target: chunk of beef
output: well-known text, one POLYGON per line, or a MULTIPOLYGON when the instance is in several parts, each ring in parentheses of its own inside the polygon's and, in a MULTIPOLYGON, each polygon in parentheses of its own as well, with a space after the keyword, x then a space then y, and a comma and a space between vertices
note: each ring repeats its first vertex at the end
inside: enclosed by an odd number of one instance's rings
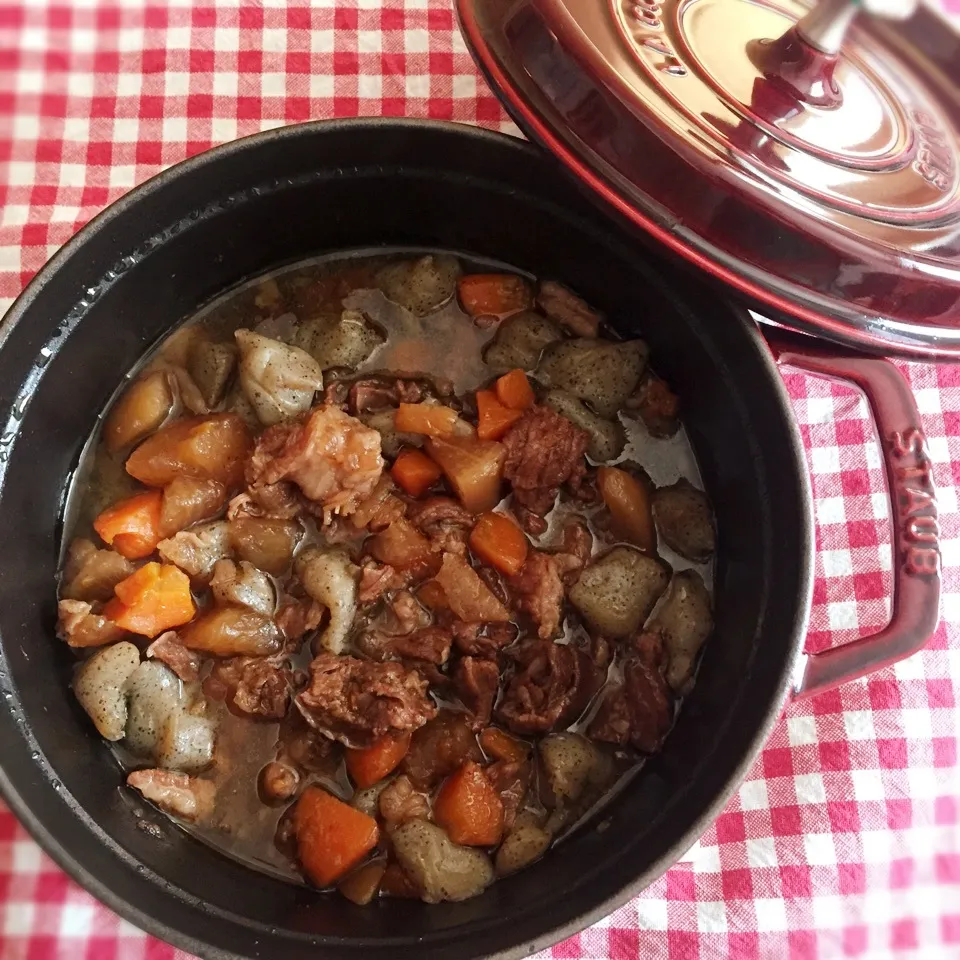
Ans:
POLYGON ((372 558, 366 558, 361 568, 361 577, 358 592, 358 601, 360 605, 370 604, 378 600, 384 595, 406 586, 406 578, 389 564, 382 564, 372 558))
POLYGON ((482 763, 483 756, 472 728, 470 716, 462 712, 444 709, 432 720, 414 733, 409 750, 403 762, 403 770, 418 789, 430 789, 469 760, 482 763))
POLYGON ((436 708, 427 696, 427 685, 418 673, 394 662, 376 663, 349 656, 322 653, 310 663, 310 686, 298 696, 297 701, 309 723, 326 736, 353 747, 366 747, 387 733, 402 733, 417 729, 436 715, 436 708))
POLYGON ((451 632, 439 627, 425 627, 404 635, 391 635, 376 631, 369 631, 356 640, 358 648, 366 655, 378 661, 393 659, 409 659, 441 666, 448 660, 452 642, 451 632))
POLYGON ((143 796, 166 812, 190 821, 202 820, 212 812, 215 792, 214 784, 184 774, 158 769, 136 770, 129 774, 126 781, 128 786, 139 791, 143 796))
POLYGON ((369 497, 360 504, 350 518, 349 523, 357 530, 366 530, 376 532, 383 530, 394 521, 405 516, 407 509, 407 504, 396 496, 396 489, 389 475, 384 474, 369 497))
POLYGON ((231 521, 241 518, 248 517, 276 520, 290 520, 298 516, 304 509, 304 501, 293 484, 285 481, 271 484, 261 484, 231 499, 227 511, 227 519, 231 521))
POLYGON ((499 685, 500 671, 496 661, 466 656, 458 661, 454 670, 454 681, 457 692, 464 705, 473 715, 473 728, 479 731, 489 724, 499 685))
POLYGON ((489 780, 499 794, 504 808, 504 832, 508 831, 515 821, 516 815, 526 797, 530 784, 532 773, 532 766, 528 759, 522 760, 498 760, 486 768, 485 772, 489 780))
POLYGON ((333 406, 320 405, 304 417, 271 426, 260 435, 246 467, 246 477, 250 493, 256 497, 258 490, 286 481, 294 482, 309 500, 321 505, 325 521, 335 514, 350 515, 373 491, 383 471, 379 433, 333 406))
POLYGON ((460 651, 469 656, 495 659, 499 651, 515 641, 519 632, 517 626, 510 622, 465 622, 457 620, 452 623, 451 628, 454 642, 460 651))
POLYGON ((162 634, 147 647, 146 654, 148 658, 159 660, 168 666, 183 681, 189 683, 195 681, 198 677, 202 659, 198 653, 183 646, 180 642, 178 634, 174 631, 168 631, 162 634))
POLYGON ((621 745, 629 744, 646 753, 656 752, 671 726, 673 713, 668 686, 659 671, 638 657, 632 657, 623 665, 624 683, 608 690, 588 731, 588 736, 594 740, 621 745))
POLYGON ((544 733, 573 721, 582 712, 595 689, 596 679, 589 658, 578 648, 549 641, 532 639, 522 642, 512 654, 516 664, 514 673, 506 687, 497 715, 508 728, 519 734, 544 733))
POLYGON ((510 585, 519 600, 520 607, 537 625, 539 638, 546 640, 555 637, 559 631, 564 603, 564 589, 556 559, 551 555, 532 549, 518 574, 511 578, 510 585))
POLYGON ((477 574, 489 588, 496 598, 508 609, 511 605, 511 599, 505 584, 503 577, 500 572, 490 567, 482 566, 475 568, 477 574))
POLYGON ((568 584, 574 582, 591 557, 593 548, 593 535, 582 518, 575 516, 567 519, 564 524, 561 547, 553 556, 561 578, 568 584))
POLYGON ((633 394, 625 403, 624 410, 628 416, 640 418, 652 436, 662 438, 673 436, 679 428, 679 400, 664 381, 648 371, 633 394))
POLYGON ((433 496, 421 503, 417 502, 410 505, 408 515, 418 529, 428 537, 432 545, 438 550, 465 556, 469 534, 475 522, 475 517, 453 498, 442 496, 433 496))
POLYGON ((274 620, 288 642, 296 643, 309 633, 317 629, 323 621, 327 608, 310 597, 294 597, 287 595, 281 601, 274 620))
POLYGON ((211 672, 204 682, 204 692, 215 699, 223 699, 238 712, 249 716, 272 720, 283 719, 289 706, 291 678, 289 670, 285 669, 277 662, 277 658, 251 657, 233 657, 215 662, 211 672))
POLYGON ((112 550, 99 549, 89 540, 78 538, 71 542, 68 552, 60 594, 64 599, 80 601, 108 601, 113 597, 115 585, 133 573, 134 565, 127 559, 112 550))
POLYGON ((520 505, 515 503, 513 508, 514 514, 521 528, 528 534, 533 537, 539 537, 543 535, 549 527, 548 523, 544 517, 520 505))
POLYGON ((400 403, 419 403, 425 395, 424 387, 414 380, 384 376, 369 376, 354 381, 349 387, 348 404, 351 413, 358 415, 365 412, 399 406, 400 403))
POLYGON ((74 600, 60 600, 58 604, 58 614, 57 635, 72 647, 79 648, 97 647, 116 641, 125 635, 125 631, 116 624, 99 613, 94 613, 91 603, 74 600))
POLYGON ((395 826, 413 819, 430 819, 430 805, 427 796, 417 791, 408 776, 401 774, 391 781, 380 794, 378 802, 379 814, 388 825, 395 826))
POLYGON ((599 313, 591 308, 587 303, 560 284, 553 281, 545 281, 541 283, 536 302, 547 316, 557 321, 576 337, 596 338, 601 318, 599 313))
POLYGON ((503 475, 511 482, 515 504, 540 517, 547 514, 554 504, 560 486, 566 483, 575 491, 586 470, 584 455, 590 440, 589 434, 555 411, 545 406, 534 405, 511 428, 502 440, 506 450, 503 475))

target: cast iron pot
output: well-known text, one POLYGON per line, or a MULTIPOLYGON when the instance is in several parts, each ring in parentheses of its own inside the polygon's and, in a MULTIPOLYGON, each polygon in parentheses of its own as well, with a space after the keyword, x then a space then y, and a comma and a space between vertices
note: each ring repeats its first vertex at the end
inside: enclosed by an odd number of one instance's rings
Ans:
POLYGON ((545 155, 521 141, 468 128, 431 123, 361 120, 288 127, 232 143, 182 163, 128 194, 98 217, 59 252, 14 305, 0 330, 0 520, 5 552, 0 563, 0 787, 15 813, 63 868, 117 913, 158 936, 201 956, 284 960, 518 957, 557 941, 597 920, 641 890, 679 858, 713 819, 749 769, 790 691, 810 692, 857 675, 919 647, 936 625, 938 590, 935 527, 918 417, 908 390, 887 361, 864 360, 793 344, 782 359, 872 385, 881 438, 891 461, 898 455, 914 495, 913 526, 895 497, 897 594, 894 622, 882 635, 815 659, 801 654, 810 596, 813 541, 810 496, 802 446, 773 356, 746 311, 645 251, 637 236, 586 201, 545 155), (365 908, 258 874, 199 843, 121 786, 121 772, 68 691, 71 655, 54 636, 56 572, 63 496, 86 436, 120 380, 150 345, 204 302, 247 277, 312 254, 381 245, 439 248, 491 257, 569 284, 616 321, 623 332, 648 339, 658 368, 682 396, 686 424, 717 514, 716 630, 705 652, 697 684, 662 752, 595 823, 561 844, 542 861, 466 903, 435 906, 390 899, 365 908))

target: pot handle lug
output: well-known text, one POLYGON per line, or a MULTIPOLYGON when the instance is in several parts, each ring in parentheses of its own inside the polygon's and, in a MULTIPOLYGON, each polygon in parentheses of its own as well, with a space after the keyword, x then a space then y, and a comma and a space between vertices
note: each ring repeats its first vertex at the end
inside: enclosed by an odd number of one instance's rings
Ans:
POLYGON ((875 423, 885 466, 888 494, 891 503, 894 589, 891 621, 881 632, 816 654, 807 654, 802 674, 795 684, 794 697, 803 698, 869 674, 916 653, 926 645, 938 625, 941 588, 939 530, 931 462, 915 399, 907 381, 889 360, 859 354, 786 331, 765 327, 763 333, 779 366, 787 366, 854 385, 865 395, 875 423))

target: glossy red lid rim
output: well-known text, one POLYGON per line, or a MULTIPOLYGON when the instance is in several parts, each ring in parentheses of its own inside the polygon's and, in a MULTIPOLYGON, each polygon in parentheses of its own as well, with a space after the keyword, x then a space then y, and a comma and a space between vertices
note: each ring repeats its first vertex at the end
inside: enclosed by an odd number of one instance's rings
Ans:
MULTIPOLYGON (((457 0, 458 14, 463 35, 475 60, 523 132, 555 154, 570 172, 608 205, 684 259, 717 278, 747 298, 751 306, 769 315, 775 322, 858 348, 919 359, 960 359, 960 326, 935 326, 887 318, 857 308, 856 303, 842 303, 820 296, 816 289, 803 287, 781 277, 773 278, 692 232, 672 223, 668 211, 658 220, 654 209, 645 209, 618 184, 619 173, 598 156, 586 156, 575 148, 563 134, 562 117, 545 114, 544 103, 534 103, 526 90, 521 90, 488 41, 477 13, 484 0, 457 0)), ((543 0, 548 8, 555 0, 543 0)))

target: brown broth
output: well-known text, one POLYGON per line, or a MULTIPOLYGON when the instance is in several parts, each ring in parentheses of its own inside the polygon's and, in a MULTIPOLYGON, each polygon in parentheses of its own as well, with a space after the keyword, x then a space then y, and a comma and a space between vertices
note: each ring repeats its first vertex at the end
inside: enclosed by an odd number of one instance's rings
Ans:
MULTIPOLYGON (((488 383, 494 372, 481 359, 481 351, 495 330, 481 330, 459 309, 456 299, 421 320, 392 303, 373 287, 374 272, 397 254, 361 252, 306 261, 257 278, 226 293, 183 323, 153 348, 123 382, 114 399, 144 370, 182 359, 188 344, 201 331, 217 339, 228 340, 237 328, 248 327, 272 337, 289 325, 291 312, 301 321, 343 308, 361 310, 387 339, 357 370, 436 374, 452 381, 458 396, 488 383)), ((182 823, 183 828, 203 842, 257 870, 294 882, 304 882, 295 867, 275 846, 274 838, 284 807, 265 805, 258 796, 257 782, 260 769, 275 756, 279 724, 234 716, 222 703, 210 702, 209 713, 218 720, 218 742, 215 763, 200 776, 217 785, 216 813, 202 825, 182 823)), ((64 519, 63 553, 74 536, 96 538, 90 524, 101 509, 138 488, 122 468, 126 454, 110 455, 99 443, 99 425, 88 441, 70 487, 64 519)), ((683 477, 703 488, 696 461, 683 428, 670 440, 652 439, 638 422, 622 417, 629 441, 622 458, 640 464, 659 487, 683 477)), ((578 824, 593 816, 643 765, 634 755, 618 753, 621 777, 578 824)), ((554 546, 563 517, 573 511, 590 518, 591 509, 561 501, 549 518, 549 527, 538 544, 554 546)), ((676 571, 694 566, 712 591, 713 563, 693 564, 661 545, 658 552, 676 571)), ((352 791, 341 762, 319 781, 346 800, 352 791)), ((145 765, 120 746, 111 745, 124 771, 145 765)), ((501 264, 460 258, 463 264, 484 272, 515 271, 501 264)), ((583 730, 592 718, 600 699, 599 694, 570 730, 583 730)), ((235 389, 218 409, 235 409, 235 389)), ((568 625, 561 642, 569 642, 577 632, 568 625)))

